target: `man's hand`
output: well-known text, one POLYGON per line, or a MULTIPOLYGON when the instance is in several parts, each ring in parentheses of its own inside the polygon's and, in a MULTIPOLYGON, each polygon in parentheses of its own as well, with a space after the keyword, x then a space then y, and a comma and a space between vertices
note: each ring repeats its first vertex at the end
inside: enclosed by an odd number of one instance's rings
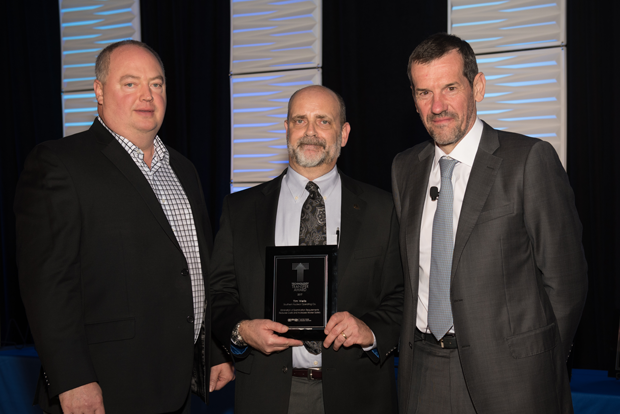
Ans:
POLYGON ((357 344, 364 348, 372 345, 374 341, 373 333, 369 327, 362 321, 349 313, 350 312, 338 312, 332 315, 328 322, 324 331, 327 336, 324 341, 323 346, 328 349, 333 343, 333 348, 336 352, 342 346, 349 347, 357 344))
POLYGON ((224 387, 227 383, 235 379, 233 364, 229 362, 226 362, 221 364, 211 367, 210 375, 210 379, 209 392, 217 391, 224 387))
POLYGON ((276 333, 287 333, 288 327, 282 324, 266 319, 243 320, 239 327, 239 333, 247 344, 267 355, 269 355, 274 352, 282 351, 292 346, 299 346, 303 345, 303 341, 278 336, 276 333))
POLYGON ((99 383, 93 382, 67 391, 60 394, 59 397, 62 410, 66 414, 105 414, 102 393, 99 383))

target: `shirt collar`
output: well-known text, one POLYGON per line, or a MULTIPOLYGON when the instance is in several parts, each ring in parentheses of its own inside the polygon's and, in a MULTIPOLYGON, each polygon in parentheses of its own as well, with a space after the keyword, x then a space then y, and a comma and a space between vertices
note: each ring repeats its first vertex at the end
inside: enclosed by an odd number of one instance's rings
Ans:
MULTIPOLYGON (((97 118, 102 125, 109 131, 128 153, 133 157, 138 155, 143 159, 143 154, 141 150, 134 144, 126 138, 116 133, 109 128, 103 121, 99 115, 97 118)), ((157 135, 154 140, 154 152, 152 166, 159 162, 162 162, 169 165, 169 153, 167 149, 161 140, 157 135)))
MULTIPOLYGON (((292 197, 297 201, 301 200, 303 202, 307 197, 308 192, 304 189, 310 180, 300 174, 290 167, 288 167, 287 173, 283 178, 283 185, 287 186, 292 197)), ((331 195, 337 184, 339 177, 338 171, 336 165, 334 168, 327 173, 313 181, 319 188, 321 194, 325 200, 331 195)))
POLYGON ((447 156, 471 167, 473 166, 474 161, 480 142, 483 129, 483 123, 478 117, 476 120, 472 128, 455 147, 450 154, 446 154, 439 146, 435 145, 435 154, 434 163, 438 163, 443 156, 447 156))

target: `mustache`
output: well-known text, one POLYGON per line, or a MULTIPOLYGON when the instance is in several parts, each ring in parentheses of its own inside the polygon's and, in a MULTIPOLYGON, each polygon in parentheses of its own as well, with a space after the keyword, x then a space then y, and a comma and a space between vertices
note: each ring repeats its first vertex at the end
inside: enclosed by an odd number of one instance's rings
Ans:
POLYGON ((429 114, 427 118, 431 121, 438 118, 451 117, 449 118, 459 119, 459 118, 458 114, 448 111, 444 111, 438 114, 429 114))
POLYGON ((323 148, 324 150, 326 147, 326 142, 325 140, 315 136, 304 136, 298 141, 297 148, 298 148, 302 146, 303 145, 310 145, 319 146, 323 148))

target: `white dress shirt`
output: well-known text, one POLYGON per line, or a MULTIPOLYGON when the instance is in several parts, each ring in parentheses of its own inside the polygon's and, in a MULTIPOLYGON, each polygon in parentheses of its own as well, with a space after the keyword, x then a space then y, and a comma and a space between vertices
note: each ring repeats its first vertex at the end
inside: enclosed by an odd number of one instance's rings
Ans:
MULTIPOLYGON (((456 235, 460 214, 465 193, 470 174, 479 145, 483 128, 482 122, 477 118, 472 128, 464 138, 457 145, 448 156, 436 144, 433 162, 426 193, 420 233, 419 281, 418 294, 417 317, 416 326, 422 332, 430 333, 428 322, 429 278, 431 264, 432 232, 434 218, 437 207, 437 201, 432 201, 430 197, 430 188, 436 186, 441 193, 441 173, 438 161, 445 156, 459 161, 454 168, 451 181, 453 186, 453 238, 456 235)), ((453 333, 455 328, 451 327, 449 332, 453 333)))

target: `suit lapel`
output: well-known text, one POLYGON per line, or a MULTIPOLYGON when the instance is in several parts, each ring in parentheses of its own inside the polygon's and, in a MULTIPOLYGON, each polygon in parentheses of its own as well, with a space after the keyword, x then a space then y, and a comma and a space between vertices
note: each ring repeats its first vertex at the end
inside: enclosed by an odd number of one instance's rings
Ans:
POLYGON ((502 162, 501 158, 492 155, 499 146, 499 141, 497 132, 485 123, 479 147, 474 162, 466 189, 457 229, 453 255, 453 260, 451 278, 453 281, 461 255, 487 199, 496 177, 497 173, 502 162))
POLYGON ((259 255, 260 256, 263 268, 265 268, 265 254, 267 246, 275 246, 275 232, 277 212, 281 183, 287 169, 283 173, 275 179, 266 184, 262 192, 262 198, 258 198, 255 205, 256 219, 257 242, 259 255))
POLYGON ((126 151, 106 129, 96 120, 91 129, 95 134, 99 143, 102 144, 101 151, 121 172, 134 187, 141 197, 156 220, 176 247, 181 250, 177 240, 159 202, 147 180, 126 151))
POLYGON ((412 290, 415 298, 418 286, 419 278, 419 261, 420 237, 422 217, 426 196, 426 191, 434 156, 434 144, 431 142, 418 154, 416 162, 413 163, 411 170, 405 170, 404 184, 401 194, 403 198, 403 203, 401 216, 405 218, 407 255, 412 290))
POLYGON ((366 202, 359 197, 361 190, 352 179, 342 173, 340 173, 342 187, 340 243, 338 254, 338 279, 340 280, 345 272, 348 264, 352 257, 355 247, 355 243, 358 238, 358 234, 364 218, 366 209, 366 202))

